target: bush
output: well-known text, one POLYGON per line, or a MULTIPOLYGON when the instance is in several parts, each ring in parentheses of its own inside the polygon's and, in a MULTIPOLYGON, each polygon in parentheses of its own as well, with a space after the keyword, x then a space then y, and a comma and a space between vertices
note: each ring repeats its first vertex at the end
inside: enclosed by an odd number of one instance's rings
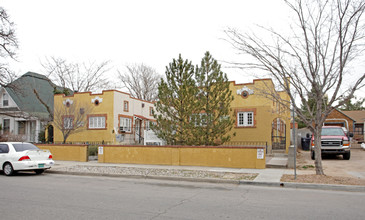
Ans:
POLYGON ((39 132, 38 141, 42 143, 45 143, 46 142, 45 135, 45 131, 43 130, 39 132))

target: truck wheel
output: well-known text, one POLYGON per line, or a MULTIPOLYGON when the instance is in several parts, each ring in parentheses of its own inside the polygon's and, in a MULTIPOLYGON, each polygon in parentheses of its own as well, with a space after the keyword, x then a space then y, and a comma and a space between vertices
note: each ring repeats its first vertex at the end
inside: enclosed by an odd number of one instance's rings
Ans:
POLYGON ((314 151, 311 151, 311 159, 314 160, 315 160, 315 155, 314 151))
POLYGON ((345 160, 349 160, 351 155, 350 152, 346 152, 348 153, 343 154, 343 159, 345 160))

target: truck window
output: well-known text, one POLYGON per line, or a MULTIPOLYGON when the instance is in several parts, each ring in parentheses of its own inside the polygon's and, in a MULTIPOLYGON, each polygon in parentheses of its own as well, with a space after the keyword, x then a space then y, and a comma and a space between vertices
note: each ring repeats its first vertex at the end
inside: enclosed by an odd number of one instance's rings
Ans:
POLYGON ((323 128, 322 131, 321 135, 324 136, 344 136, 345 134, 343 130, 341 129, 343 128, 323 128))

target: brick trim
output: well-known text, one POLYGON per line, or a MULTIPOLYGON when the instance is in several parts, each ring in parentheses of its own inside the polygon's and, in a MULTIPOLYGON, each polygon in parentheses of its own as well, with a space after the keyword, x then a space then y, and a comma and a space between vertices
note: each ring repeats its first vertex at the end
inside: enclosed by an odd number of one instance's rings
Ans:
POLYGON ((99 146, 106 147, 130 147, 149 148, 190 148, 208 148, 227 149, 266 149, 266 147, 262 146, 193 146, 175 145, 163 145, 165 146, 157 145, 101 145, 99 146))
POLYGON ((125 112, 129 112, 129 101, 124 101, 123 104, 123 111, 125 112), (126 109, 126 105, 127 103, 127 107, 126 109))
POLYGON ((75 119, 74 115, 63 115, 62 118, 62 128, 66 130, 70 130, 74 129, 74 117, 75 119), (65 128, 64 125, 64 119, 67 118, 72 118, 73 119, 72 123, 72 127, 70 128, 65 128))
POLYGON ((235 128, 256 128, 257 120, 256 122, 256 117, 257 113, 256 108, 240 108, 238 109, 234 109, 235 117, 236 119, 235 128), (239 112, 253 112, 254 116, 253 121, 253 125, 251 126, 239 126, 238 123, 237 113, 239 112))
POLYGON ((120 120, 121 116, 123 118, 130 118, 131 120, 131 131, 129 132, 124 132, 127 134, 132 134, 133 132, 133 116, 126 115, 120 114, 118 114, 118 133, 121 134, 123 133, 119 131, 120 125, 120 120))

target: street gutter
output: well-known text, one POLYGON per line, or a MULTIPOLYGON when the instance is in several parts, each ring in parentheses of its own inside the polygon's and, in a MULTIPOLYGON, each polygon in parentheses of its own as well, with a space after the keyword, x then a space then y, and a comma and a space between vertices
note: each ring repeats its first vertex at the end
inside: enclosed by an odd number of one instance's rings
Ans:
POLYGON ((63 171, 51 170, 47 170, 46 173, 55 174, 71 175, 88 176, 120 177, 122 178, 141 179, 163 180, 174 181, 198 182, 207 183, 229 184, 240 185, 250 185, 255 186, 274 187, 285 188, 304 189, 327 190, 335 191, 358 192, 365 192, 365 186, 347 185, 318 184, 306 183, 279 182, 263 182, 243 180, 222 179, 208 178, 201 178, 179 177, 157 176, 135 175, 112 174, 104 173, 97 173, 75 172, 63 171))

